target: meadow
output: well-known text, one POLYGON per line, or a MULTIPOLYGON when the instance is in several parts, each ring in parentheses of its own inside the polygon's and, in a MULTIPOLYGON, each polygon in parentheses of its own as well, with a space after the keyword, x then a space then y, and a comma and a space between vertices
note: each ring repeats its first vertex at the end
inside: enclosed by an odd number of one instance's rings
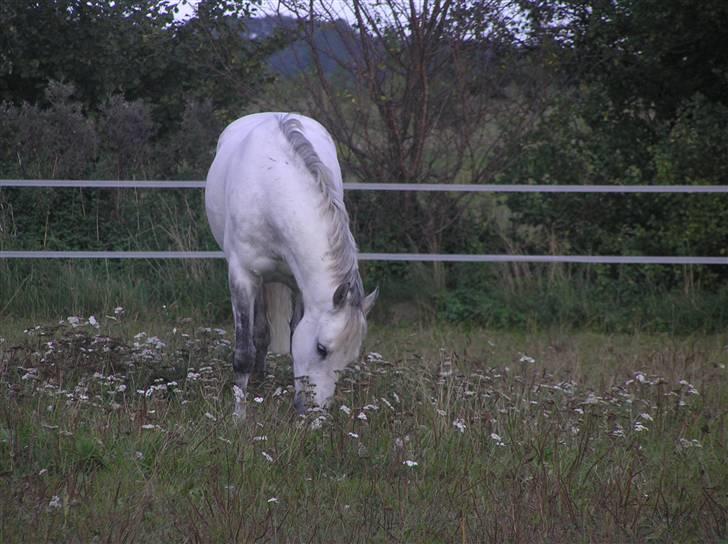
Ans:
POLYGON ((288 358, 269 356, 267 376, 250 387, 246 422, 237 426, 231 418, 231 331, 228 324, 213 326, 198 318, 163 317, 145 322, 119 308, 107 315, 65 317, 32 325, 15 319, 0 322, 0 542, 714 542, 728 539, 727 335, 612 335, 582 332, 506 332, 439 324, 372 327, 362 357, 342 375, 331 411, 297 416, 292 405, 292 374, 288 358))

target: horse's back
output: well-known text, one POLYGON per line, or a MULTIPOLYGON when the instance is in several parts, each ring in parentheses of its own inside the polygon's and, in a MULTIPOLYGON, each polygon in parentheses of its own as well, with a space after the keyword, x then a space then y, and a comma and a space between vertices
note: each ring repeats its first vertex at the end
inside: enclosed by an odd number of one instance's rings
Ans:
POLYGON ((274 114, 268 113, 261 113, 243 117, 233 122, 223 131, 218 140, 215 158, 208 172, 205 191, 206 210, 211 229, 216 240, 220 246, 224 248, 224 233, 227 210, 226 188, 230 179, 236 175, 234 164, 239 158, 245 140, 253 131, 257 127, 266 122, 270 122, 274 114))
MULTIPOLYGON (((275 238, 275 233, 264 232, 271 224, 271 213, 280 218, 290 216, 292 212, 307 208, 314 209, 316 196, 311 190, 316 188, 310 183, 310 175, 302 170, 300 163, 280 127, 280 121, 288 114, 269 112, 246 116, 233 122, 224 130, 219 139, 215 158, 208 174, 206 186, 206 204, 208 219, 214 236, 227 255, 226 232, 232 223, 236 225, 236 236, 266 237, 275 238), (308 200, 312 200, 309 206, 304 205, 308 200)), ((327 131, 316 121, 300 115, 291 115, 301 123, 306 138, 310 140, 321 159, 334 173, 337 184, 341 185, 341 176, 336 156, 335 146, 327 131)))

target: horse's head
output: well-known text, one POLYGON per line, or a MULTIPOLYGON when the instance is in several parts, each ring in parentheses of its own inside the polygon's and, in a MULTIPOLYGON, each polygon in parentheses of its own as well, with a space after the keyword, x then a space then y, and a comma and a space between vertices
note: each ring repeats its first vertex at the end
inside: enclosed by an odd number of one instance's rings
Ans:
POLYGON ((358 357, 367 328, 366 318, 378 295, 378 288, 366 297, 354 296, 349 283, 343 283, 335 291, 331 303, 324 308, 306 308, 304 315, 294 332, 292 342, 292 351, 296 391, 295 406, 299 412, 303 412, 308 404, 312 403, 321 407, 327 407, 333 397, 339 372, 358 357))

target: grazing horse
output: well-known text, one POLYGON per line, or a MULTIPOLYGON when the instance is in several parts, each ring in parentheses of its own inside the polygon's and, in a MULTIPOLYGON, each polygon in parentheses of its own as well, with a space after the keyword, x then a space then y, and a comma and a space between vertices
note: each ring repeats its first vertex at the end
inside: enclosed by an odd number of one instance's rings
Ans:
POLYGON ((366 330, 366 318, 377 297, 378 289, 365 297, 358 267, 357 247, 349 227, 349 218, 344 205, 342 179, 334 142, 326 130, 315 120, 297 114, 261 113, 243 117, 229 125, 220 136, 215 158, 208 173, 205 196, 208 220, 213 234, 228 261, 228 275, 235 326, 234 370, 235 416, 245 416, 245 394, 251 373, 263 372, 268 348, 292 354, 295 386, 295 407, 301 413, 312 403, 325 408, 333 398, 338 372, 358 356, 366 330))

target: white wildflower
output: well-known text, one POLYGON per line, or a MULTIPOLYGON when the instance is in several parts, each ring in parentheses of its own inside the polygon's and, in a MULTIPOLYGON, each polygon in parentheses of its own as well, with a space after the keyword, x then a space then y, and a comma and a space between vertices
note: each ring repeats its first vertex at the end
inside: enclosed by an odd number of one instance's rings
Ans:
POLYGON ((357 415, 357 419, 361 420, 362 421, 367 421, 368 419, 366 414, 362 411, 357 415))
POLYGON ((164 342, 156 336, 152 336, 147 339, 146 343, 154 347, 155 349, 160 350, 167 346, 165 342, 164 342))
POLYGON ((55 495, 54 495, 48 505, 49 510, 50 509, 58 509, 62 507, 62 502, 59 496, 55 495))
POLYGON ((616 423, 614 427, 610 432, 610 436, 617 438, 622 438, 626 436, 622 427, 619 423, 616 423))
POLYGON ((257 403, 260 404, 264 402, 264 398, 259 396, 255 396, 253 400, 257 403))
POLYGON ((356 439, 360 438, 358 437, 360 436, 356 433, 352 432, 348 432, 348 434, 351 438, 356 439))
POLYGON ((210 412, 206 412, 205 411, 204 416, 214 422, 217 421, 216 417, 212 414, 210 412))
POLYGON ((418 466, 418 462, 411 460, 406 460, 402 463, 408 467, 412 468, 418 466))
POLYGON ((460 431, 458 432, 464 433, 466 428, 466 424, 462 418, 458 418, 453 421, 452 425, 460 431))
POLYGON ((278 503, 279 501, 280 500, 276 497, 272 497, 267 500, 268 503, 278 503))
POLYGON ((342 404, 339 408, 340 410, 340 411, 344 412, 347 416, 351 414, 351 409, 347 406, 342 404))
POLYGON ((264 451, 261 452, 261 453, 266 460, 271 463, 275 462, 274 461, 273 457, 271 455, 264 451))
POLYGON ((533 364, 537 361, 534 358, 529 356, 525 354, 522 354, 519 360, 519 362, 529 364, 533 364))
POLYGON ((95 316, 91 315, 88 319, 88 323, 95 328, 99 329, 101 327, 100 326, 95 316))
POLYGON ((680 447, 684 448, 688 448, 695 447, 702 448, 702 444, 697 440, 696 439, 688 440, 684 438, 680 438, 679 443, 680 447))
POLYGON ((119 307, 114 308, 114 314, 117 318, 121 317, 124 313, 125 311, 123 307, 119 306, 119 307))
POLYGON ((383 361, 383 358, 381 354, 376 352, 371 352, 367 354, 366 358, 367 362, 379 362, 383 361))
POLYGON ((69 316, 68 318, 67 316, 67 321, 71 326, 75 328, 79 326, 81 322, 80 318, 76 316, 69 316))
POLYGON ((252 440, 255 442, 265 441, 269 440, 268 439, 267 435, 257 435, 259 436, 254 436, 252 440))
MULTIPOLYGON (((187 376, 187 380, 192 381, 196 381, 200 379, 201 375, 201 374, 196 372, 190 371, 188 371, 187 376)), ((238 386, 233 386, 236 387, 238 386)))
POLYGON ((143 424, 141 427, 142 429, 147 430, 161 430, 161 428, 159 425, 151 424, 143 424))
POLYGON ((445 410, 441 409, 436 409, 436 413, 441 416, 443 417, 446 416, 447 412, 445 410))
POLYGON ((121 384, 116 387, 116 392, 122 393, 126 391, 127 390, 127 386, 125 384, 121 384))
POLYGON ((683 379, 684 380, 680 380, 679 384, 687 388, 687 394, 692 395, 699 395, 699 393, 697 389, 691 384, 685 380, 683 379))
POLYGON ((642 413, 638 416, 641 417, 643 419, 651 422, 655 420, 653 418, 650 414, 646 413, 642 413))
POLYGON ((634 424, 633 429, 636 432, 641 432, 649 430, 645 425, 643 425, 641 421, 637 420, 634 424))
POLYGON ((490 434, 490 438, 495 442, 497 446, 505 446, 501 436, 494 432, 490 434))
POLYGON ((135 460, 140 461, 144 459, 144 454, 140 451, 135 451, 134 456, 135 460))
POLYGON ((326 416, 325 415, 321 415, 312 420, 310 424, 310 429, 312 430, 316 430, 321 429, 323 425, 326 420, 326 416))

